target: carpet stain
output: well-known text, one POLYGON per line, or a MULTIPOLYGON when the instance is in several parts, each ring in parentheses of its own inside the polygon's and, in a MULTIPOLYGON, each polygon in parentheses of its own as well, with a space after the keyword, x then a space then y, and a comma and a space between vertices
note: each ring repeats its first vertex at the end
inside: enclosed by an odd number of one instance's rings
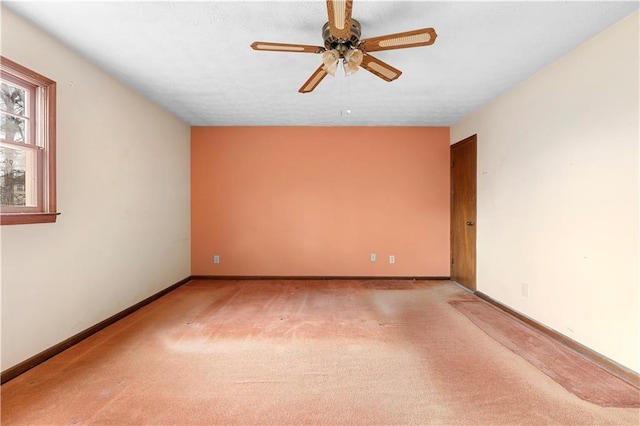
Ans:
POLYGON ((573 350, 550 338, 526 324, 479 299, 462 301, 454 300, 449 302, 482 330, 497 341, 535 366, 569 391, 582 399, 604 407, 625 407, 640 408, 640 390, 606 371, 573 350))

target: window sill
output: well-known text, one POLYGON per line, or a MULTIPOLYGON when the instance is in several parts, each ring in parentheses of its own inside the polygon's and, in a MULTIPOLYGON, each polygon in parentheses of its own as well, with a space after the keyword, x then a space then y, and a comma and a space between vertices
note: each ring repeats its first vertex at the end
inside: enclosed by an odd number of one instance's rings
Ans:
POLYGON ((48 223, 55 223, 57 218, 60 213, 19 213, 15 214, 8 213, 0 215, 0 225, 16 225, 25 224, 48 223))

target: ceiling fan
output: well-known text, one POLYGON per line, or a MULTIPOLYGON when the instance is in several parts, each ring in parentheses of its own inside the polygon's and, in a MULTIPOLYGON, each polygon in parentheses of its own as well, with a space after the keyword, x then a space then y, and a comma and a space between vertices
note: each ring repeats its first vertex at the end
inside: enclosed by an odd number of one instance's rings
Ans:
POLYGON ((392 34, 361 40, 361 26, 359 22, 351 17, 353 4, 353 0, 326 0, 328 16, 328 22, 321 28, 325 47, 319 46, 255 41, 251 46, 255 50, 268 51, 308 53, 322 54, 322 64, 299 89, 299 93, 308 93, 314 90, 327 74, 334 75, 341 59, 346 75, 354 73, 361 67, 388 82, 395 80, 401 75, 401 71, 370 55, 369 52, 398 49, 431 45, 435 42, 437 35, 433 28, 427 28, 411 31, 392 34))

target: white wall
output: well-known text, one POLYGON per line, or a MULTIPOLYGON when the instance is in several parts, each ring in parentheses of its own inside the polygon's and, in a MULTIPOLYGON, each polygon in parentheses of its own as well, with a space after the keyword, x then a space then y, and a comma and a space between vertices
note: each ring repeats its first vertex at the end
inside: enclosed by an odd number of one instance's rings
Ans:
POLYGON ((58 132, 57 137, 58 209, 61 213, 56 224, 2 226, 2 371, 83 330, 190 275, 190 129, 188 125, 120 83, 16 15, 2 7, 2 55, 57 81, 58 94, 58 132))
POLYGON ((639 13, 635 12, 566 56, 455 125, 451 129, 452 144, 477 132, 478 138, 477 288, 482 292, 633 370, 640 371, 639 258, 639 13), (522 286, 528 286, 528 297, 523 295, 522 286))

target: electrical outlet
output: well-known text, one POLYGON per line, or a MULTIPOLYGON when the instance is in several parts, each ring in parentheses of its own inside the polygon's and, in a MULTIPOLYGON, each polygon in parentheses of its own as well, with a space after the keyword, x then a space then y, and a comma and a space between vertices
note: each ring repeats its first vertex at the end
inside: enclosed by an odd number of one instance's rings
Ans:
POLYGON ((376 253, 371 253, 370 256, 370 261, 372 262, 376 262, 376 253))
POLYGON ((214 255, 213 259, 213 263, 215 264, 219 264, 220 262, 220 256, 218 255, 214 255))
POLYGON ((529 290, 528 288, 528 284, 526 283, 521 283, 521 293, 523 297, 528 297, 529 290))
POLYGON ((396 260, 394 255, 390 255, 389 258, 389 263, 391 264, 395 264, 395 262, 396 260))

